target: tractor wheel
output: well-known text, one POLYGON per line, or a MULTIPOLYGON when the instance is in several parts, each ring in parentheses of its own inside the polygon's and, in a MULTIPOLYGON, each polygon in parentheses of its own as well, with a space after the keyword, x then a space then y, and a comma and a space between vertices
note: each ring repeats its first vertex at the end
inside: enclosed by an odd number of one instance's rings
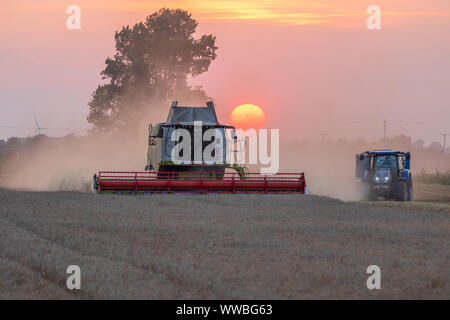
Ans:
POLYGON ((413 185, 412 178, 410 178, 410 180, 408 184, 408 197, 407 201, 413 201, 413 185))
POLYGON ((404 181, 400 181, 397 183, 396 190, 396 200, 399 201, 405 202, 408 201, 408 187, 406 182, 404 181))
POLYGON ((368 201, 377 201, 378 199, 378 198, 375 192, 371 191, 369 191, 368 197, 368 201))
POLYGON ((378 196, 377 195, 369 184, 368 186, 367 184, 366 189, 366 197, 367 201, 376 201, 378 200, 378 196))
POLYGON ((372 188, 369 182, 360 182, 357 184, 357 188, 359 189, 359 195, 361 200, 364 201, 376 201, 377 199, 377 197, 372 188))

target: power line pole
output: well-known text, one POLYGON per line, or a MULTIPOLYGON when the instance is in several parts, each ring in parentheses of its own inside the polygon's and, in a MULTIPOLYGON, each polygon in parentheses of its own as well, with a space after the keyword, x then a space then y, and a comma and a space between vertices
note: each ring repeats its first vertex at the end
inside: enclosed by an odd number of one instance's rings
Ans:
POLYGON ((384 140, 386 140, 386 136, 387 126, 387 120, 383 120, 384 124, 384 140))
POLYGON ((441 134, 443 137, 443 151, 445 154, 446 150, 446 139, 447 135, 450 135, 448 134, 441 134))

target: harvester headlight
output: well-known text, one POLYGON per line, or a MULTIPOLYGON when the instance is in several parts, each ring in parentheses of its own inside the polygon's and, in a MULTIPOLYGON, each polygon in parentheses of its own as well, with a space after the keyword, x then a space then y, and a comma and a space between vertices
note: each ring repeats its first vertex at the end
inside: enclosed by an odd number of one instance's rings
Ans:
POLYGON ((387 176, 384 178, 384 182, 386 182, 384 183, 389 182, 390 178, 391 177, 387 176))
POLYGON ((380 182, 380 180, 378 176, 375 176, 375 180, 376 182, 380 182))

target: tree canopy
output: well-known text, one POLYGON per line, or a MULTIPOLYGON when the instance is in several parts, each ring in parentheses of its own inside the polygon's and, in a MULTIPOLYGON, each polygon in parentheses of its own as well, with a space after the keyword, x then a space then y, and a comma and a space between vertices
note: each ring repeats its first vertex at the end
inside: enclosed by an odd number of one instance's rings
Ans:
POLYGON ((115 54, 113 58, 108 57, 105 62, 106 66, 101 73, 102 79, 108 82, 100 86, 95 90, 89 103, 89 114, 87 119, 93 126, 93 131, 97 133, 109 133, 127 126, 132 126, 135 120, 147 115, 158 106, 164 105, 168 106, 172 100, 179 100, 188 103, 204 102, 209 98, 200 86, 193 87, 188 84, 188 77, 195 77, 207 71, 211 63, 216 57, 215 35, 203 35, 196 39, 194 35, 198 24, 187 11, 179 9, 170 9, 164 8, 146 17, 145 22, 139 22, 132 27, 128 26, 123 27, 121 31, 115 33, 115 54))

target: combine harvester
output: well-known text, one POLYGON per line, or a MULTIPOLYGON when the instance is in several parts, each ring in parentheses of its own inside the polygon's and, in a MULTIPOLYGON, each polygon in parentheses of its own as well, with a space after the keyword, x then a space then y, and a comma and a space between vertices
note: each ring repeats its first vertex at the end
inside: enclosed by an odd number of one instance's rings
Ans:
POLYGON ((245 193, 294 193, 303 194, 308 193, 304 173, 283 173, 271 174, 249 173, 247 168, 227 161, 227 151, 240 152, 229 148, 235 146, 238 142, 234 127, 218 123, 213 102, 208 102, 206 107, 182 107, 173 102, 167 120, 154 126, 150 124, 148 146, 147 165, 144 172, 121 172, 101 171, 93 177, 92 190, 97 193, 245 193), (191 137, 190 148, 184 148, 181 152, 182 161, 174 160, 174 154, 179 154, 178 145, 182 144, 184 137, 177 136, 178 132, 189 133, 191 137), (220 161, 205 160, 203 156, 206 150, 215 159, 220 161), (200 137, 200 143, 195 143, 196 137, 200 137), (211 149, 211 144, 217 147, 211 149), (210 132, 216 133, 211 137, 210 132))

